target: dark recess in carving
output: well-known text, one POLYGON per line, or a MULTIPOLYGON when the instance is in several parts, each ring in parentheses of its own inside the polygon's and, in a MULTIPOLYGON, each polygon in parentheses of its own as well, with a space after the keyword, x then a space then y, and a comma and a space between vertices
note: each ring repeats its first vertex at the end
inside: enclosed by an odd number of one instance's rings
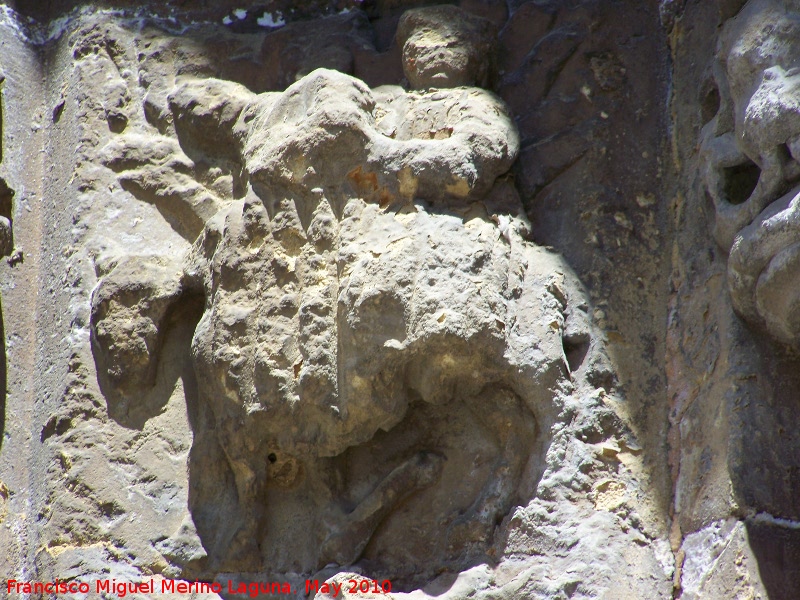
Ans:
POLYGON ((720 108, 720 97, 719 90, 715 83, 709 81, 704 87, 700 103, 702 120, 706 123, 712 120, 718 112, 720 108))
POLYGON ((5 434, 5 422, 7 386, 7 366, 6 359, 5 336, 2 311, 0 306, 0 450, 1 452, 5 434))
POLYGON ((737 205, 744 203, 748 199, 755 189, 761 174, 761 170, 752 160, 746 163, 732 167, 725 168, 724 173, 725 180, 724 187, 725 197, 730 204, 737 205))
MULTIPOLYGON (((0 178, 0 256, 6 256, 10 254, 14 247, 13 243, 12 214, 14 192, 2 178, 0 178)), ((7 377, 7 369, 4 328, 3 323, 2 307, 0 304, 0 434, 5 434, 5 416, 7 377)), ((2 159, 2 120, 0 116, 0 162, 2 159)), ((2 449, 3 435, 0 435, 0 451, 2 449)), ((0 85, 2 82, 3 76, 0 74, 0 85)), ((0 110, 2 108, 0 99, 0 110)))

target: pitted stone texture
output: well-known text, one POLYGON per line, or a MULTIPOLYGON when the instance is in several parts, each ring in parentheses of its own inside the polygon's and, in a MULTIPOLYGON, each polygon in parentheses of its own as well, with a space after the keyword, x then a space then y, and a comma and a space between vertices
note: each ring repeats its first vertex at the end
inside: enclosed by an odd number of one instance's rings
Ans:
MULTIPOLYGON (((139 133, 126 133, 110 141, 103 149, 102 162, 117 173, 120 186, 141 200, 156 207, 168 224, 186 240, 194 241, 203 229, 205 222, 212 217, 232 198, 235 184, 230 167, 224 170, 216 166, 210 168, 199 159, 199 165, 186 155, 174 138, 158 135, 143 135, 139 133)), ((214 148, 227 148, 226 143, 214 144, 214 148)))
MULTIPOLYGON (((527 227, 514 187, 494 180, 510 167, 519 147, 516 132, 501 102, 483 89, 465 88, 420 94, 386 86, 374 91, 348 75, 319 68, 283 92, 256 95, 228 81, 183 79, 168 97, 178 143, 163 135, 150 147, 135 132, 122 134, 105 147, 107 163, 131 192, 156 205, 187 240, 200 220, 206 223, 182 269, 165 267, 156 275, 134 257, 109 272, 93 298, 99 364, 110 361, 109 378, 115 394, 123 397, 117 417, 148 412, 125 402, 136 388, 146 399, 158 345, 155 309, 195 290, 207 301, 192 344, 200 403, 213 419, 213 442, 201 435, 195 445, 199 457, 220 447, 233 475, 237 502, 220 522, 197 521, 197 529, 208 550, 211 568, 257 568, 261 563, 285 570, 308 570, 332 562, 351 565, 365 552, 384 565, 407 563, 396 572, 406 577, 425 577, 433 564, 457 565, 488 550, 496 523, 535 486, 548 437, 538 430, 555 417, 553 397, 568 381, 562 341, 569 292, 564 291, 564 270, 553 256, 523 240, 527 227), (429 507, 429 514, 399 547, 390 542, 406 518, 393 515, 402 503, 429 507), (264 504, 265 495, 281 505, 287 499, 324 524, 311 528, 264 504), (211 171, 231 174, 230 193, 212 193, 211 171), (385 464, 367 466, 357 447, 373 445, 385 464), (143 325, 128 332, 119 306, 140 313, 143 325), (141 296, 122 301, 138 272, 141 296), (444 527, 440 544, 429 544, 428 532, 444 527), (478 455, 484 468, 466 467, 478 455), (163 295, 162 278, 174 283, 163 295), (454 430, 436 433, 449 420, 454 430), (463 499, 453 507, 452 494, 463 499)), ((224 502, 219 489, 197 503, 224 502)))
MULTIPOLYGON (((166 217, 183 205, 188 216, 206 223, 186 258, 173 297, 198 291, 206 303, 192 343, 199 404, 212 428, 195 432, 193 473, 205 473, 193 497, 194 525, 207 555, 191 545, 175 550, 176 534, 158 546, 173 563, 191 555, 213 572, 270 567, 280 572, 307 572, 330 563, 348 565, 364 560, 408 585, 420 585, 441 568, 458 569, 493 552, 498 522, 534 496, 563 394, 570 388, 570 370, 581 371, 591 337, 579 286, 556 256, 525 241, 528 228, 516 190, 506 181, 496 181, 517 154, 518 138, 502 103, 485 91, 467 87, 419 94, 389 87, 371 90, 353 77, 317 69, 282 93, 253 94, 227 81, 182 79, 168 97, 179 148, 166 135, 150 150, 132 132, 117 136, 105 161, 134 194, 156 205, 166 217), (211 168, 232 175, 232 190, 211 203, 196 202, 206 192, 211 168), (564 354, 565 338, 585 348, 570 366, 564 354), (200 207, 220 207, 210 219, 200 207), (215 505, 227 507, 222 515, 209 511, 215 505), (218 470, 223 455, 229 472, 218 470)), ((605 436, 591 418, 576 421, 576 427, 593 429, 592 440, 605 436)), ((105 276, 111 283, 120 276, 113 270, 105 276)))
POLYGON ((402 46, 403 70, 411 86, 416 89, 474 86, 489 87, 494 75, 495 48, 497 32, 492 23, 452 5, 443 5, 413 9, 405 12, 398 25, 397 36, 398 43, 402 46))
MULTIPOLYGON (((519 453, 536 439, 535 413, 547 421, 553 395, 565 373, 561 341, 564 305, 546 289, 558 265, 548 253, 522 242, 512 230, 507 241, 491 220, 431 213, 421 204, 405 213, 393 214, 357 199, 349 202, 339 223, 323 198, 305 229, 291 202, 285 202, 270 220, 261 204, 236 204, 197 241, 190 271, 202 279, 210 305, 197 328, 193 345, 202 399, 213 409, 220 442, 236 475, 241 505, 255 504, 265 488, 308 486, 305 476, 322 468, 321 458, 340 456, 346 449, 367 443, 380 432, 398 431, 413 402, 449 408, 429 413, 438 421, 449 411, 470 410, 497 441, 475 451, 499 467, 496 492, 481 491, 480 482, 457 484, 456 458, 444 469, 452 484, 466 493, 473 527, 484 529, 486 517, 501 518, 513 502, 524 468, 519 453), (509 397, 492 393, 493 388, 508 389, 509 397)), ((434 442, 422 426, 416 433, 422 450, 437 451, 458 443, 472 448, 485 434, 458 442, 460 426, 434 442)), ((356 540, 345 528, 337 537, 350 542, 344 555, 332 550, 331 558, 353 562, 360 554, 351 550, 370 539, 356 540)), ((429 494, 431 512, 447 522, 449 510, 436 491, 429 494)), ((484 538, 453 533, 451 547, 464 549, 484 538)), ((391 443, 384 457, 408 446, 413 437, 391 443)), ((431 483, 429 478, 418 484, 407 483, 395 493, 431 483)), ((357 471, 349 476, 359 480, 364 474, 357 471)), ((388 497, 377 505, 395 502, 388 497)))

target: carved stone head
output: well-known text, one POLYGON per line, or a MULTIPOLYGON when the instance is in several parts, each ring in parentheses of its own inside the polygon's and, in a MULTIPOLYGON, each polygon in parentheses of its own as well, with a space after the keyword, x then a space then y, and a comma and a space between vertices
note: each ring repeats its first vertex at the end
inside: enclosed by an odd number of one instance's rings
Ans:
POLYGON ((700 150, 706 189, 714 204, 716 215, 714 234, 719 245, 730 252, 728 268, 730 290, 735 309, 746 319, 764 325, 771 335, 785 342, 795 344, 800 340, 799 271, 797 194, 800 190, 800 121, 800 8, 796 3, 773 0, 750 0, 738 15, 727 22, 720 38, 719 58, 714 67, 714 83, 705 90, 704 107, 710 120, 702 130, 700 150))

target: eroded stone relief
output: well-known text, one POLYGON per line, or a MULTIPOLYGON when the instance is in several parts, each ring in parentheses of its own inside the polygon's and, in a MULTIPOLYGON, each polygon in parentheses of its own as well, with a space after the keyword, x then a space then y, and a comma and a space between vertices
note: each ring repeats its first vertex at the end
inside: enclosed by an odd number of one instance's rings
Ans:
POLYGON ((800 177, 800 121, 797 102, 798 72, 800 57, 798 7, 792 3, 767 0, 752 0, 726 24, 720 37, 713 79, 705 91, 704 108, 711 119, 703 128, 701 140, 706 188, 714 203, 716 213, 715 236, 721 248, 730 251, 728 266, 729 287, 736 311, 747 320, 764 325, 771 335, 785 343, 796 344, 800 339, 800 316, 795 282, 798 276, 797 209, 798 181, 800 177))
MULTIPOLYGON (((306 570, 354 563, 365 553, 384 565, 399 564, 408 576, 479 558, 490 546, 494 528, 539 478, 554 392, 567 373, 561 341, 568 299, 556 259, 524 240, 525 224, 521 204, 511 184, 495 181, 515 159, 519 140, 504 106, 496 97, 478 88, 408 92, 398 87, 368 88, 358 80, 334 71, 316 70, 282 92, 257 95, 236 84, 213 79, 181 79, 168 97, 178 139, 121 132, 105 149, 106 162, 135 195, 154 203, 193 247, 181 261, 170 256, 126 257, 113 266, 93 295, 93 329, 102 376, 106 374, 110 414, 121 421, 147 418, 145 397, 153 385, 165 318, 184 295, 202 295, 206 306, 191 343, 201 403, 211 409, 216 439, 235 478, 236 510, 197 527, 216 568, 306 570), (403 531, 392 514, 422 512, 415 531, 403 531), (207 185, 190 172, 198 166, 189 154, 210 163, 201 169, 219 176, 207 185)), ((413 68, 430 71, 427 62, 418 56, 413 68)), ((572 333, 588 341, 585 323, 572 333)))
MULTIPOLYGON (((400 21, 404 85, 368 85, 354 75, 366 54, 377 63, 390 58, 362 45, 366 19, 356 14, 328 18, 345 32, 329 38, 331 52, 300 57, 280 76, 257 73, 264 54, 279 57, 282 37, 259 39, 205 32, 204 47, 156 27, 89 18, 77 25, 68 40, 70 59, 52 110, 53 129, 74 123, 63 146, 77 207, 69 219, 83 278, 71 307, 77 351, 70 361, 71 384, 40 437, 54 451, 51 515, 36 558, 39 571, 87 576, 111 563, 119 579, 156 574, 187 579, 333 577, 352 570, 390 579, 397 590, 413 590, 438 580, 442 598, 461 597, 466 586, 488 598, 500 588, 532 598, 574 593, 578 576, 596 588, 668 589, 671 565, 663 538, 640 515, 631 467, 642 450, 622 420, 614 370, 591 320, 589 297, 562 258, 530 241, 530 227, 509 170, 520 149, 516 125, 504 102, 485 88, 493 80, 492 25, 451 6, 409 11, 400 21), (215 44, 253 58, 252 66, 227 61, 207 50, 215 44), (616 548, 602 570, 584 557, 616 548), (87 452, 86 440, 104 450, 87 452)), ((297 32, 321 35, 318 23, 297 32)))

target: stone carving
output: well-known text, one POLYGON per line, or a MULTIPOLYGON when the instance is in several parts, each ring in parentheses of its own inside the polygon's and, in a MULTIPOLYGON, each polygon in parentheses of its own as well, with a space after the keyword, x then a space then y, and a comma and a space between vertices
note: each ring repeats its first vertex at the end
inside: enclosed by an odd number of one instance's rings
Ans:
POLYGON ((416 93, 389 86, 372 90, 355 78, 333 71, 315 70, 282 93, 253 94, 237 84, 213 79, 182 79, 168 98, 179 143, 124 132, 103 151, 126 189, 154 205, 193 246, 182 262, 163 256, 132 256, 111 265, 92 298, 93 337, 111 415, 122 422, 139 422, 147 416, 164 321, 186 295, 202 295, 206 306, 191 343, 201 402, 211 413, 214 443, 223 451, 235 481, 235 508, 197 527, 214 569, 271 567, 288 570, 313 570, 332 563, 348 566, 365 555, 398 567, 400 576, 430 577, 432 568, 467 564, 488 551, 494 529, 540 474, 554 391, 567 374, 562 343, 569 288, 554 256, 526 241, 522 206, 511 184, 496 179, 510 167, 518 150, 518 137, 501 101, 477 87, 416 93), (388 514, 424 506, 416 531, 400 533, 388 514))
POLYGON ((738 15, 727 22, 721 35, 714 70, 714 82, 705 89, 704 108, 712 118, 702 130, 701 149, 706 187, 716 210, 715 238, 721 247, 730 251, 728 266, 729 287, 735 309, 744 318, 763 325, 771 335, 786 343, 797 344, 800 340, 800 307, 797 286, 800 265, 797 242, 798 222, 797 198, 800 191, 800 118, 797 101, 798 71, 800 64, 800 28, 797 11, 789 3, 770 0, 750 0, 738 15))
MULTIPOLYGON (((429 44, 406 65, 406 76, 431 77, 415 91, 393 85, 373 86, 340 71, 314 67, 317 53, 262 80, 292 82, 285 90, 256 93, 247 65, 218 69, 174 36, 90 21, 72 36, 73 76, 52 114, 57 127, 85 123, 74 169, 76 196, 86 211, 73 217, 87 284, 77 321, 90 322, 81 357, 73 361, 76 395, 55 408, 40 438, 58 454, 63 479, 54 484, 53 521, 38 558, 41 571, 91 573, 112 559, 131 573, 195 579, 330 578, 353 570, 390 578, 396 590, 416 589, 454 573, 467 574, 459 589, 525 588, 527 597, 550 597, 553 589, 574 590, 575 571, 559 568, 551 578, 552 558, 572 553, 596 588, 612 587, 617 567, 599 571, 582 557, 614 545, 616 562, 639 557, 667 588, 667 575, 643 537, 657 539, 636 514, 631 473, 618 457, 642 452, 616 414, 615 373, 590 322, 588 297, 561 257, 529 241, 529 224, 509 171, 519 151, 518 131, 504 102, 486 89, 458 84, 491 80, 492 69, 485 22, 442 7, 410 13, 403 20, 408 42, 429 44), (436 47, 470 56, 439 77, 436 47), (86 435, 110 440, 101 454, 83 449, 86 435), (490 583, 502 564, 513 565, 502 585, 490 583), (127 515, 144 515, 145 529, 127 515)), ((265 48, 286 43, 287 35, 265 40, 228 36, 225 45, 243 44, 259 61, 265 48)), ((365 15, 335 19, 368 27, 365 15)))
POLYGON ((404 72, 410 84, 417 89, 432 87, 447 88, 466 85, 488 87, 494 75, 494 47, 497 34, 496 28, 486 20, 466 13, 451 4, 415 9, 405 12, 398 26, 397 39, 402 48, 404 72))

